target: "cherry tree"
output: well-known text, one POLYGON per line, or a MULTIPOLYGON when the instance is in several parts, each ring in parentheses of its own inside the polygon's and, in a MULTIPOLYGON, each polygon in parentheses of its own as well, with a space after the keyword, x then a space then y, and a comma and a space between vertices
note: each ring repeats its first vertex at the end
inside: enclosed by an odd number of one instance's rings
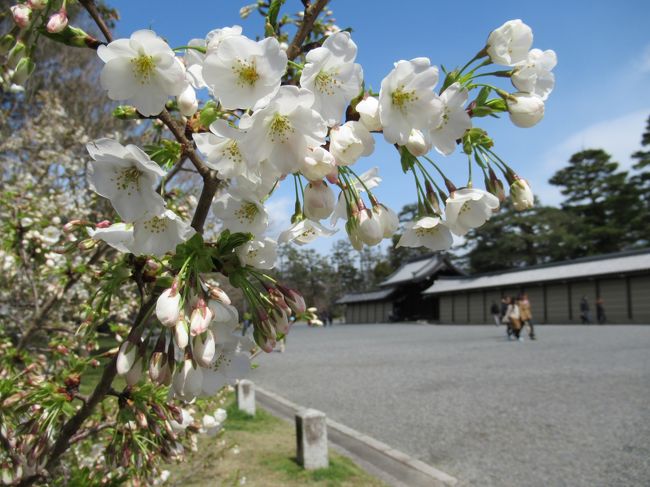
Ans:
MULTIPOLYGON (((51 187, 60 173, 27 174, 28 179, 2 176, 12 189, 3 192, 3 216, 9 222, 0 261, 7 276, 22 275, 37 296, 43 287, 54 296, 52 304, 37 307, 26 328, 2 325, 5 368, 0 375, 2 464, 8 482, 18 485, 92 478, 106 482, 145 481, 158 475, 158 460, 179 457, 192 433, 215 434, 225 418, 222 410, 207 412, 199 398, 216 396, 248 372, 254 354, 271 351, 290 330, 292 319, 320 323, 299 292, 274 278, 278 242, 302 245, 335 234, 340 219, 352 245, 358 251, 393 237, 400 226, 395 212, 381 201, 378 168, 361 173, 355 166, 372 155, 378 142, 395 146, 394 160, 413 181, 418 201, 414 220, 406 224, 399 246, 447 250, 458 237, 490 220, 506 197, 505 185, 516 210, 529 209, 534 200, 530 185, 496 154, 491 136, 477 125, 481 117, 507 114, 516 127, 531 127, 543 119, 544 103, 554 86, 555 52, 532 49, 533 31, 520 20, 511 20, 496 28, 462 67, 445 71, 426 57, 398 61, 382 80, 372 80, 380 91, 368 90, 352 34, 335 26, 327 0, 302 1, 304 9, 294 15, 282 13, 283 0, 260 1, 241 9, 242 18, 257 10, 264 20, 261 40, 238 26, 221 26, 178 47, 168 45, 163 33, 143 28, 122 39, 115 39, 110 28, 113 11, 90 0, 78 1, 104 37, 99 40, 69 20, 66 0, 29 0, 10 7, 15 26, 0 41, 2 88, 29 104, 34 101, 23 93, 40 59, 35 56, 37 43, 54 42, 63 48, 96 50, 100 85, 107 99, 120 103, 112 113, 124 129, 91 140, 80 126, 70 139, 88 155, 65 159, 69 151, 54 135, 47 143, 61 155, 60 171, 83 171, 83 187, 70 179, 59 185, 54 197, 41 194, 29 204, 13 209, 10 201, 35 187, 51 187), (294 185, 295 205, 280 235, 269 235, 269 205, 279 185, 294 185), (456 185, 444 174, 444 158, 457 151, 467 155, 468 182, 456 185), (35 337, 47 329, 48 316, 62 299, 64 330, 39 351, 35 337), (254 325, 242 336, 239 312, 227 288, 243 294, 254 325), (92 368, 101 371, 88 395, 79 392, 84 375, 92 368), (108 326, 116 340, 107 351, 99 348, 98 329, 108 326), (473 171, 483 174, 484 190, 474 185, 473 171), (48 273, 43 268, 64 279, 43 285, 48 273), (195 421, 187 404, 206 415, 195 421), (513 92, 497 84, 510 78, 513 92)), ((5 315, 14 321, 24 311, 12 300, 5 315)), ((19 151, 28 141, 20 138, 3 151, 19 151)), ((3 278, 3 297, 15 280, 3 278)))

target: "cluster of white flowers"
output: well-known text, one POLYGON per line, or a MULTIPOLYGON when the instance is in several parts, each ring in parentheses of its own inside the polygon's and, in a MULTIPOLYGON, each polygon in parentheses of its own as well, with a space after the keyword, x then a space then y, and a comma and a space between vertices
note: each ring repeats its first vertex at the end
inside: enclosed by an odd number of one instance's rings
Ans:
MULTIPOLYGON (((281 180, 293 174, 298 206, 292 218, 292 226, 278 237, 281 242, 307 243, 319 236, 333 234, 336 230, 320 223, 327 218, 347 220, 346 230, 355 248, 377 244, 393 235, 400 225, 394 211, 379 202, 362 176, 358 177, 352 168, 361 158, 373 154, 375 142, 371 132, 381 132, 386 142, 403 147, 414 157, 424 156, 434 148, 442 155, 449 156, 472 127, 468 102, 472 78, 456 80, 437 93, 438 69, 425 57, 399 61, 382 82, 378 96, 363 91, 363 69, 356 63, 357 47, 348 32, 335 32, 305 56, 305 65, 291 64, 299 70, 299 86, 281 84, 289 62, 283 46, 272 36, 256 42, 244 36, 239 25, 212 31, 203 39, 192 39, 182 61, 160 37, 148 30, 137 31, 128 39, 119 39, 97 50, 105 64, 100 79, 110 98, 130 102, 144 115, 160 114, 170 96, 177 96, 181 114, 192 117, 198 106, 196 89, 206 88, 223 109, 239 115, 215 120, 206 132, 193 133, 194 141, 209 167, 230 183, 214 202, 212 211, 225 230, 252 233, 256 237, 237 252, 243 265, 264 269, 273 268, 277 242, 266 235, 269 219, 264 204, 281 180), (358 119, 343 120, 352 105, 358 119), (361 196, 367 191, 372 207, 367 207, 361 196), (342 189, 337 200, 331 185, 342 189)), ((124 250, 161 255, 192 235, 185 224, 163 209, 163 201, 151 188, 162 171, 134 146, 126 148, 104 140, 88 145, 95 162, 93 182, 98 193, 110 198, 124 222, 134 227, 121 225, 97 230, 94 235, 124 250), (146 245, 154 237, 159 243, 146 245)), ((519 20, 510 21, 491 33, 481 57, 489 56, 490 61, 514 67, 508 74, 519 91, 504 97, 512 121, 519 126, 532 126, 543 116, 543 101, 553 88, 554 51, 530 50, 533 31, 519 20)), ((445 221, 440 211, 428 212, 425 220, 408 223, 400 245, 424 245, 435 250, 448 249, 452 241, 450 232, 460 235, 483 224, 500 205, 494 194, 470 186, 450 193, 445 200, 445 221)), ((533 199, 525 181, 517 177, 521 190, 511 191, 518 208, 529 207, 533 199)))
POLYGON ((136 255, 150 255, 161 256, 175 249, 178 244, 184 242, 195 233, 191 226, 172 211, 166 208, 164 199, 155 191, 154 187, 165 173, 145 152, 133 145, 124 146, 111 139, 99 139, 87 145, 88 151, 93 160, 89 164, 88 181, 92 190, 110 200, 115 210, 124 222, 89 230, 91 237, 101 240, 123 252, 130 252, 136 255))

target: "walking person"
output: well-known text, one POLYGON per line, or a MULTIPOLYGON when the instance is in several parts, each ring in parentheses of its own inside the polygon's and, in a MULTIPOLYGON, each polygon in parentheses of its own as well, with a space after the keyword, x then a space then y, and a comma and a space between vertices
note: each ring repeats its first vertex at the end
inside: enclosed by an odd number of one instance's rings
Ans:
POLYGON ((512 335, 513 337, 519 341, 523 341, 523 337, 520 336, 521 328, 521 320, 520 309, 517 301, 516 301, 511 297, 507 298, 508 305, 505 318, 507 321, 509 327, 509 331, 508 335, 510 339, 512 335))
POLYGON ((600 325, 605 324, 606 320, 606 318, 604 306, 604 301, 601 296, 598 296, 596 301, 596 305, 597 321, 600 325))
POLYGON ((501 320, 501 314, 500 307, 497 303, 493 301, 490 308, 490 311, 493 317, 495 324, 495 326, 499 327, 501 320))
POLYGON ((591 318, 588 300, 587 300, 586 296, 582 296, 580 303, 580 315, 582 324, 591 324, 591 318))
POLYGON ((534 329, 532 312, 530 302, 526 293, 524 293, 520 296, 519 305, 520 311, 520 315, 522 326, 527 328, 529 337, 532 341, 536 339, 534 329))
POLYGON ((507 313, 510 297, 508 296, 504 296, 501 298, 500 309, 500 321, 506 325, 506 331, 508 339, 510 339, 512 334, 508 318, 507 317, 507 313))

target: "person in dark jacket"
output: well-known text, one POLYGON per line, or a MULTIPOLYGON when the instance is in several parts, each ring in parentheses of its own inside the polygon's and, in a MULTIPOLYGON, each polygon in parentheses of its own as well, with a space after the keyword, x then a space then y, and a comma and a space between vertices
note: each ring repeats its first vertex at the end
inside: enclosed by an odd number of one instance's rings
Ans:
POLYGON ((580 306, 580 315, 582 324, 591 324, 591 318, 588 300, 587 300, 586 296, 581 297, 580 306))
POLYGON ((598 296, 596 302, 596 304, 597 320, 599 324, 603 324, 607 321, 604 306, 604 301, 601 296, 598 296))

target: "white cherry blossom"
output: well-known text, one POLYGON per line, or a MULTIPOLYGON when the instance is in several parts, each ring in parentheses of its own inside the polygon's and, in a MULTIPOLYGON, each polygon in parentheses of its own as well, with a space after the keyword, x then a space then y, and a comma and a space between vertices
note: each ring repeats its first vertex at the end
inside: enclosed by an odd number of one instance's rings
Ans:
POLYGON ((110 100, 124 101, 135 106, 139 112, 146 116, 156 115, 162 111, 169 96, 179 96, 187 86, 184 67, 164 40, 150 30, 138 30, 128 39, 118 39, 106 45, 99 46, 97 54, 105 64, 100 75, 100 81, 103 88, 107 90, 110 100))
POLYGON ((240 108, 245 109, 252 108, 262 100, 272 97, 280 87, 281 78, 286 68, 287 56, 274 37, 268 37, 258 42, 252 40, 242 35, 234 35, 221 39, 214 53, 208 54, 204 60, 202 74, 206 83, 213 91, 215 95, 226 109, 233 109, 240 108))
POLYGON ((87 229, 89 236, 95 240, 99 240, 103 241, 110 246, 120 252, 126 253, 130 253, 133 245, 133 224, 121 223, 117 223, 104 228, 87 229))
POLYGON ((447 250, 453 245, 453 237, 451 232, 446 223, 438 217, 426 216, 415 221, 407 223, 405 226, 404 232, 396 246, 399 247, 425 247, 433 251, 442 251, 447 250))
POLYGON ((372 210, 374 214, 379 221, 382 229, 384 238, 391 238, 395 233, 399 227, 399 219, 396 213, 390 208, 382 204, 374 205, 372 210))
POLYGON ((470 229, 479 227, 485 223, 499 207, 499 201, 497 197, 486 191, 476 188, 464 188, 452 192, 446 202, 445 216, 449 227, 454 234, 461 236, 465 235, 470 229))
POLYGON ((367 129, 361 122, 353 121, 349 121, 339 127, 332 128, 330 132, 330 152, 334 157, 338 165, 348 166, 353 164, 361 157, 369 156, 374 150, 375 145, 374 138, 367 129))
POLYGON ((277 245, 276 241, 267 237, 262 240, 253 240, 245 243, 237 249, 237 254, 241 264, 245 266, 250 266, 259 269, 272 269, 275 265, 277 258, 277 245))
MULTIPOLYGON (((353 178, 353 184, 355 189, 358 193, 365 192, 365 188, 372 189, 376 187, 381 183, 382 179, 379 175, 379 171, 378 167, 373 167, 359 176, 360 182, 353 178)), ((342 192, 339 195, 334 212, 330 221, 331 225, 335 225, 339 219, 347 220, 346 200, 342 192)))
POLYGON ((327 127, 321 116, 312 107, 314 100, 314 95, 307 90, 298 88, 294 86, 282 86, 274 97, 265 108, 257 111, 250 117, 243 117, 239 125, 241 129, 247 130, 247 136, 251 143, 247 143, 243 150, 250 160, 259 161, 266 159, 280 172, 286 174, 299 170, 306 156, 310 154, 310 148, 322 145, 325 141, 327 127))
POLYGON ((431 129, 430 135, 432 143, 439 152, 444 155, 449 155, 454 152, 456 145, 456 140, 462 138, 466 131, 472 127, 471 119, 465 110, 464 106, 468 98, 468 91, 461 86, 457 81, 450 86, 438 97, 442 103, 442 115, 438 124, 431 129))
POLYGON ((523 93, 512 93, 506 101, 510 119, 515 126, 523 128, 529 128, 537 124, 543 118, 545 111, 545 107, 543 99, 535 94, 523 93))
POLYGON ((424 155, 430 152, 433 145, 431 139, 429 131, 422 132, 421 130, 413 129, 410 134, 407 142, 405 146, 411 154, 417 157, 424 155))
POLYGON ((213 54, 217 49, 221 41, 227 37, 238 36, 242 34, 242 28, 237 25, 223 28, 213 30, 208 33, 205 39, 191 39, 186 45, 193 47, 205 48, 206 54, 194 49, 187 49, 183 59, 185 65, 192 84, 195 88, 203 88, 207 86, 203 78, 203 64, 205 59, 208 54, 213 54))
POLYGON ((546 100, 554 88, 555 78, 552 69, 557 65, 557 58, 556 53, 552 50, 542 51, 538 49, 532 49, 528 54, 527 59, 518 65, 515 69, 511 77, 512 84, 520 91, 537 95, 543 100, 546 100))
POLYGON ((162 256, 166 253, 175 251, 177 245, 186 241, 194 235, 195 231, 187 222, 182 219, 171 210, 166 210, 159 215, 137 221, 134 224, 133 235, 134 239, 130 249, 135 255, 149 255, 162 256))
POLYGON ((313 241, 320 236, 330 236, 336 233, 336 229, 325 227, 319 223, 308 219, 304 219, 295 223, 288 229, 282 232, 278 238, 278 242, 281 243, 293 242, 299 245, 304 245, 313 241))
POLYGON ((213 205, 213 211, 222 221, 224 227, 232 232, 249 232, 257 236, 263 234, 268 225, 268 216, 264 207, 257 200, 240 196, 236 193, 225 193, 216 199, 213 205))
POLYGON ((225 120, 217 120, 210 125, 210 132, 192 134, 200 152, 204 153, 206 165, 218 171, 220 176, 227 179, 240 176, 254 183, 258 183, 261 179, 258 170, 245 157, 241 149, 246 133, 229 125, 225 120))
POLYGON ((159 177, 164 176, 164 171, 145 153, 135 145, 124 146, 112 139, 102 138, 86 145, 87 149, 93 160, 89 163, 88 174, 88 179, 91 189, 100 195, 109 199, 120 217, 127 222, 131 222, 149 215, 155 215, 162 212, 165 204, 163 198, 155 192, 154 187, 159 177))
POLYGON ((333 155, 325 149, 321 147, 317 147, 310 150, 303 160, 300 171, 304 176, 310 180, 320 180, 333 173, 336 169, 336 161, 333 155))
POLYGON ((520 62, 525 60, 533 41, 533 34, 531 28, 519 19, 515 19, 506 22, 501 26, 490 33, 487 41, 486 50, 493 63, 509 66, 513 66, 520 62))
POLYGON ((408 61, 402 60, 396 63, 394 69, 382 80, 379 98, 379 110, 381 123, 386 141, 402 145, 406 144, 413 129, 428 131, 436 122, 441 113, 441 103, 434 94, 433 90, 438 80, 438 67, 431 66, 429 58, 420 57, 408 61))
POLYGON ((361 66, 354 62, 357 52, 357 46, 352 40, 348 32, 338 32, 326 38, 322 46, 307 52, 306 62, 300 78, 300 85, 314 93, 315 97, 313 108, 320 113, 330 127, 339 123, 349 102, 358 95, 362 87, 363 73, 361 66))
POLYGON ((375 97, 371 96, 367 96, 356 105, 356 110, 360 116, 360 120, 366 127, 370 131, 379 131, 382 129, 379 112, 379 100, 375 97))

